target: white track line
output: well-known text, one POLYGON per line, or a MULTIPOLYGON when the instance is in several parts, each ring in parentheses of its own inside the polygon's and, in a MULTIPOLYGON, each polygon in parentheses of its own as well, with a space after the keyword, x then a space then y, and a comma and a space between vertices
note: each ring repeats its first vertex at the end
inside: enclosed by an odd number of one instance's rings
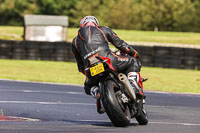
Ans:
POLYGON ((200 126, 200 124, 190 123, 186 123, 176 122, 178 123, 174 122, 150 122, 148 123, 154 124, 158 124, 171 125, 178 125, 191 126, 200 126))
POLYGON ((39 119, 28 118, 22 117, 18 117, 12 116, 8 116, 8 117, 24 120, 22 121, 26 121, 37 122, 42 120, 39 119))
POLYGON ((76 94, 81 95, 86 94, 83 92, 77 92, 63 91, 45 91, 31 90, 12 90, 4 89, 0 89, 0 93, 1 91, 4 92, 17 92, 32 93, 51 93, 64 94, 62 93, 69 94, 75 94, 78 95, 76 94))
POLYGON ((60 83, 46 82, 32 81, 19 80, 5 79, 0 79, 0 80, 5 81, 18 82, 26 83, 30 83, 43 84, 56 85, 62 85, 66 86, 67 85, 74 86, 83 87, 83 85, 72 84, 66 83, 60 83))
POLYGON ((160 94, 170 94, 168 95, 173 94, 181 95, 190 96, 196 96, 200 97, 200 93, 186 93, 182 92, 184 93, 178 92, 167 92, 157 91, 147 90, 143 90, 146 92, 160 94))
MULTIPOLYGON (((17 82, 28 83, 44 84, 55 85, 61 85, 68 86, 66 85, 74 86, 83 87, 83 85, 72 84, 62 83, 58 83, 46 82, 32 81, 17 80, 7 79, 0 79, 0 80, 5 81, 17 82)), ((190 96, 195 95, 200 97, 200 93, 183 93, 179 92, 181 93, 175 92, 168 92, 158 91, 144 90, 144 92, 156 93, 161 94, 173 94, 186 95, 190 96)))
POLYGON ((90 106, 94 106, 97 104, 85 103, 65 103, 60 101, 56 102, 43 102, 29 101, 0 101, 0 103, 13 104, 39 104, 54 105, 83 105, 90 106))
MULTIPOLYGON (((155 124, 170 125, 175 125, 190 126, 200 126, 200 124, 191 123, 187 123, 175 122, 152 122, 154 121, 151 122, 150 120, 149 124, 155 124)), ((112 122, 109 120, 80 120, 78 121, 87 122, 112 122)), ((132 120, 131 122, 133 123, 137 123, 137 121, 132 120)))

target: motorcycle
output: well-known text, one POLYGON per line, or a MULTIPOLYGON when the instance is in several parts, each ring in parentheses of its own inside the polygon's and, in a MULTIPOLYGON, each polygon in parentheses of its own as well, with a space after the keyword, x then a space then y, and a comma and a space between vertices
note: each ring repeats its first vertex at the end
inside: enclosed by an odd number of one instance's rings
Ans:
MULTIPOLYGON (((148 123, 148 117, 143 105, 144 98, 140 98, 136 95, 135 91, 136 92, 135 88, 131 85, 126 75, 122 73, 118 73, 112 66, 110 58, 97 56, 95 56, 89 59, 89 65, 90 66, 85 69, 87 77, 92 78, 99 80, 99 87, 100 95, 99 102, 107 114, 114 126, 120 127, 124 127, 129 125, 131 120, 131 118, 136 118, 136 119, 140 125, 147 125, 148 123)), ((138 85, 136 82, 132 84, 138 85)))

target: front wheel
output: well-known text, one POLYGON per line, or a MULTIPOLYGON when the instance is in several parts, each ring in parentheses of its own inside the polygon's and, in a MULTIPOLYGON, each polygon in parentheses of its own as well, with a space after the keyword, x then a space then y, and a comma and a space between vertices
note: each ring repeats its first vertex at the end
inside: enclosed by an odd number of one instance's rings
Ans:
POLYGON ((102 85, 101 93, 101 97, 103 104, 103 105, 108 116, 112 122, 114 126, 120 127, 124 127, 129 125, 130 123, 130 119, 131 119, 129 107, 123 103, 122 102, 119 95, 120 94, 116 84, 111 80, 107 80, 109 81, 105 81, 102 85))
POLYGON ((138 108, 141 108, 137 110, 139 111, 137 117, 136 115, 136 119, 140 125, 147 125, 148 123, 148 118, 147 111, 146 113, 144 106, 143 108, 143 103, 141 99, 139 104, 142 105, 138 108))

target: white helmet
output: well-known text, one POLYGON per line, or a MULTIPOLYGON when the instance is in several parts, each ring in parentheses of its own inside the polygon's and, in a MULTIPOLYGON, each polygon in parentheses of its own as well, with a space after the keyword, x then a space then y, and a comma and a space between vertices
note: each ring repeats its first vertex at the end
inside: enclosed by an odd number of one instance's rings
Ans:
POLYGON ((92 23, 96 25, 97 26, 99 26, 99 23, 96 17, 92 16, 85 16, 85 17, 81 19, 80 23, 80 27, 84 27, 91 22, 92 23))

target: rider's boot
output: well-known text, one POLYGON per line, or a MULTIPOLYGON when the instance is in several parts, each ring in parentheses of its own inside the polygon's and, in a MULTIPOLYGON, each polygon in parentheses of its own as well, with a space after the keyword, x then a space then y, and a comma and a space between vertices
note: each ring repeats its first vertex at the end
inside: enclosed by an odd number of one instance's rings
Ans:
POLYGON ((144 79, 140 76, 139 72, 129 72, 128 74, 128 78, 130 82, 130 83, 133 87, 135 91, 137 98, 141 99, 145 99, 146 96, 144 95, 143 90, 143 84, 142 83, 144 79))
POLYGON ((96 101, 97 111, 99 114, 103 114, 105 111, 105 110, 102 104, 100 97, 99 87, 95 86, 93 86, 90 91, 91 95, 98 101, 96 101))

